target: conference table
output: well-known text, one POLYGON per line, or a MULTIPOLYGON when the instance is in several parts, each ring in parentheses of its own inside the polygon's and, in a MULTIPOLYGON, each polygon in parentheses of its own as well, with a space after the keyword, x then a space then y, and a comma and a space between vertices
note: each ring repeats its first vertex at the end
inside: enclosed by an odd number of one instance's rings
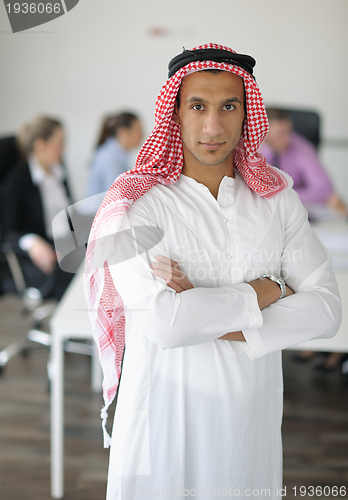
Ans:
MULTIPOLYGON (((51 376, 51 496, 58 499, 64 497, 64 344, 67 339, 83 339, 92 340, 93 338, 92 330, 88 315, 87 307, 83 291, 83 274, 80 272, 75 275, 68 288, 58 305, 50 321, 50 328, 53 339, 50 358, 51 376)), ((102 374, 96 347, 93 341, 94 352, 91 359, 91 391, 96 392, 102 392, 102 374)))
POLYGON ((348 280, 348 222, 330 222, 312 223, 311 225, 314 231, 330 252, 332 256, 332 263, 341 296, 342 306, 342 319, 339 331, 332 339, 316 339, 305 342, 292 347, 291 349, 298 350, 306 350, 334 352, 348 352, 348 309, 348 280))
MULTIPOLYGON (((76 274, 54 313, 51 319, 50 325, 53 341, 51 348, 52 377, 51 382, 51 496, 56 499, 63 498, 64 492, 64 342, 69 339, 92 339, 92 331, 83 291, 83 275, 81 272, 76 274)), ((348 352, 348 308, 344 308, 348 303, 348 223, 313 224, 314 231, 332 253, 334 269, 342 299, 343 309, 342 323, 336 336, 330 339, 315 339, 292 347, 292 349, 337 352, 348 352)), ((101 370, 96 353, 92 358, 92 390, 100 392, 102 384, 101 370)))

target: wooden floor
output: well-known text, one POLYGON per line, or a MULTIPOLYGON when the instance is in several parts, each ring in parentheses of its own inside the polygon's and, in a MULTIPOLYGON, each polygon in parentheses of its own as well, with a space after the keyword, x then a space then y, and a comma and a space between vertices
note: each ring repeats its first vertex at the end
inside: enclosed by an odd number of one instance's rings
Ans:
MULTIPOLYGON (((286 498, 300 498, 300 486, 346 486, 348 492, 348 383, 343 380, 339 371, 325 374, 313 370, 310 364, 301 365, 292 360, 293 352, 287 351, 283 355, 285 391, 283 435, 284 451, 284 488, 286 485, 286 498), (293 487, 298 489, 295 497, 293 487)), ((49 394, 46 371, 48 350, 40 349, 26 357, 18 356, 12 359, 0 380, 0 500, 50 500, 50 429, 49 394)), ((101 396, 90 392, 90 360, 83 356, 66 353, 65 402, 66 439, 65 444, 65 500, 103 500, 105 496, 108 456, 108 451, 103 449, 99 413, 102 403, 101 396)), ((20 316, 21 304, 17 297, 0 297, 0 349, 13 341, 20 339, 29 324, 28 319, 20 316)), ((339 495, 321 495, 324 499, 343 498, 339 495)))

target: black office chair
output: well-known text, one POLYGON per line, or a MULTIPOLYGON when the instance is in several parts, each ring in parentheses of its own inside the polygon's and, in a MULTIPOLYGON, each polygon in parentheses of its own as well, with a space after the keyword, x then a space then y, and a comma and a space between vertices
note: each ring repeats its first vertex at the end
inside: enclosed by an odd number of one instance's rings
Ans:
MULTIPOLYGON (((49 347, 52 343, 52 336, 41 329, 41 325, 44 319, 51 316, 55 309, 56 305, 56 301, 44 301, 41 293, 38 289, 31 287, 27 287, 21 266, 21 262, 18 256, 26 254, 16 244, 3 241, 1 234, 1 205, 3 185, 7 175, 10 171, 21 159, 21 154, 17 146, 15 135, 0 138, 0 278, 1 294, 13 292, 21 296, 24 308, 23 313, 30 312, 32 316, 33 328, 29 330, 21 341, 12 343, 0 352, 0 374, 2 373, 9 360, 14 356, 21 353, 27 354, 36 343, 49 347)), ((79 342, 66 341, 64 345, 65 351, 88 355, 91 356, 94 352, 91 345, 79 342)))
POLYGON ((0 138, 0 189, 6 177, 9 172, 13 167, 21 158, 21 154, 17 146, 16 139, 14 135, 10 135, 8 136, 0 138))
MULTIPOLYGON (((5 136, 0 138, 0 205, 2 199, 4 182, 9 172, 21 159, 21 154, 17 146, 16 140, 14 135, 5 136)), ((7 253, 1 243, 1 222, 0 225, 0 295, 8 291, 15 291, 17 286, 21 288, 23 284, 21 281, 21 277, 16 271, 15 278, 18 282, 13 284, 13 279, 9 278, 9 264, 6 257, 7 253)), ((13 262, 13 257, 9 256, 11 263, 13 262)), ((1 204, 0 206, 0 223, 1 221, 1 204)))

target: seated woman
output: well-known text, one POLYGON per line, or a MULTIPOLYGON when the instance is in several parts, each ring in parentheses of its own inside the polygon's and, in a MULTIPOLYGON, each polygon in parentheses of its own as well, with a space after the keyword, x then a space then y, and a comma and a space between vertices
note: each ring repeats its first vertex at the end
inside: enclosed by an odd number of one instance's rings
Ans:
MULTIPOLYGON (((20 255, 21 266, 27 286, 31 286, 39 289, 44 298, 53 297, 59 300, 63 294, 73 275, 65 272, 59 268, 55 251, 53 245, 52 222, 55 216, 72 203, 66 177, 61 162, 64 145, 64 133, 62 125, 58 120, 43 116, 38 116, 21 127, 17 137, 18 143, 23 155, 23 159, 10 173, 7 177, 4 188, 2 213, 3 217, 2 240, 16 244, 28 255, 20 255)), ((62 228, 62 237, 66 229, 62 228)))
POLYGON ((125 112, 116 115, 112 115, 106 118, 103 123, 95 154, 93 158, 90 173, 88 192, 88 196, 92 196, 107 191, 120 174, 133 167, 129 163, 130 150, 139 147, 142 140, 142 128, 141 123, 138 117, 131 113, 125 112))

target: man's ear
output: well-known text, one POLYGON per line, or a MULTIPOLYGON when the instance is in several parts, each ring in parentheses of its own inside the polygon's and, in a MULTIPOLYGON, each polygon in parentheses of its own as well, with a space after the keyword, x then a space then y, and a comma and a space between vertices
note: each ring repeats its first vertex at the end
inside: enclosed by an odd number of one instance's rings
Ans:
POLYGON ((174 105, 173 115, 173 119, 175 123, 180 124, 179 116, 178 105, 176 101, 174 105))

